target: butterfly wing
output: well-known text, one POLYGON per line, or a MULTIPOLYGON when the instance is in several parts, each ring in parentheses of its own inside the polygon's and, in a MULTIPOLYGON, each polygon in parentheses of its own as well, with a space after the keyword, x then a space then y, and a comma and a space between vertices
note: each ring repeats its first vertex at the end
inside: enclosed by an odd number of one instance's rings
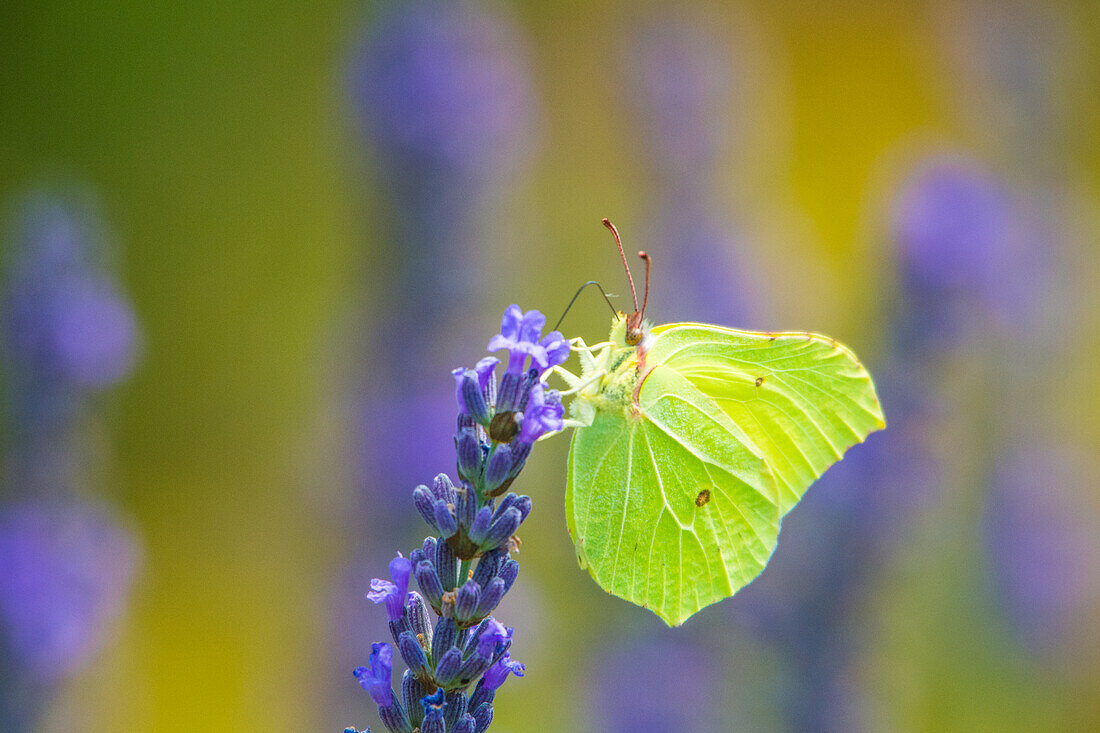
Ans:
POLYGON ((638 394, 638 410, 628 403, 597 411, 591 426, 576 429, 570 449, 566 498, 567 520, 581 564, 606 591, 647 608, 671 625, 678 625, 701 608, 729 596, 752 580, 763 568, 776 544, 780 517, 775 479, 745 432, 709 398, 677 371, 659 366, 649 373, 638 394))
POLYGON ((828 337, 807 333, 757 333, 693 323, 659 325, 652 330, 654 341, 647 355, 647 364, 672 369, 710 399, 748 436, 757 454, 763 457, 777 480, 780 516, 790 510, 814 481, 851 446, 864 440, 869 433, 885 426, 884 417, 870 376, 851 351, 828 337))

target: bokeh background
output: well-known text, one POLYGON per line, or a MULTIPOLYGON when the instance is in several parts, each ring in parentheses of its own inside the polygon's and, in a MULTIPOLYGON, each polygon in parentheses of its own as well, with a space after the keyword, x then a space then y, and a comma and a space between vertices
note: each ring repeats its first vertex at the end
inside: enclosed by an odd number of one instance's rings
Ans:
MULTIPOLYGON (((523 536, 520 579, 497 615, 518 630, 513 653, 529 671, 501 689, 493 731, 1100 730, 1100 414, 1095 371, 1100 333, 1100 10, 1094 2, 753 2, 722 4, 483 2, 198 2, 0 3, 0 189, 4 414, 0 519, 0 729, 7 731, 327 731, 378 725, 372 703, 349 674, 384 634, 383 613, 363 597, 394 551, 414 548, 425 533, 411 506, 411 487, 452 466, 453 366, 476 362, 509 302, 543 310, 554 321, 580 282, 596 277, 621 298, 626 286, 601 217, 611 216, 632 248, 655 256, 652 318, 825 332, 852 346, 875 373, 890 425, 828 472, 786 520, 772 565, 752 587, 670 631, 649 613, 604 595, 576 565, 562 514, 566 438, 540 443, 518 487, 536 502, 523 536)), ((565 334, 601 340, 607 307, 589 292, 563 323, 565 334)))

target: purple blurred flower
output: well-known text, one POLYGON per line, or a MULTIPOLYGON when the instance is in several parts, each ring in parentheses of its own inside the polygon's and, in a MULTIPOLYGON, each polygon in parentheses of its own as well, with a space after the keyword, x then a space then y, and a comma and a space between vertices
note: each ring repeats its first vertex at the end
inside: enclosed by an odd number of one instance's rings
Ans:
POLYGON ((682 731, 686 733, 718 730, 714 718, 717 669, 712 658, 697 642, 681 632, 669 634, 659 628, 650 633, 622 640, 596 657, 597 662, 587 686, 595 717, 593 729, 610 733, 624 733, 638 731, 682 731))
POLYGON ((913 171, 896 199, 893 212, 892 228, 904 277, 910 286, 934 291, 968 289, 984 291, 989 288, 1000 258, 1007 254, 1007 245, 1014 225, 1011 194, 1004 184, 974 162, 964 158, 942 156, 925 160, 913 171))
POLYGON ((388 707, 394 703, 391 682, 391 678, 393 666, 393 653, 392 648, 388 643, 381 642, 372 644, 372 650, 369 660, 369 667, 359 667, 352 671, 363 689, 367 691, 374 702, 379 706, 388 707))
POLYGON ((627 58, 627 78, 650 140, 649 151, 666 174, 690 173, 709 168, 727 149, 731 138, 730 109, 737 81, 733 73, 734 65, 729 53, 727 39, 722 38, 714 26, 678 8, 634 34, 627 58))
POLYGON ((664 203, 654 228, 654 237, 668 251, 675 254, 661 260, 660 276, 654 279, 652 303, 660 303, 664 312, 697 321, 725 324, 741 328, 765 327, 765 323, 754 323, 765 309, 763 301, 765 296, 758 277, 748 261, 746 236, 724 215, 715 213, 700 200, 705 194, 698 191, 696 195, 675 196, 664 203))
POLYGON ((44 198, 30 202, 25 209, 9 272, 5 330, 11 354, 24 378, 36 381, 61 380, 85 388, 101 388, 116 383, 129 374, 135 359, 138 326, 131 308, 100 262, 99 225, 87 209, 44 198))
POLYGON ((32 677, 41 681, 57 681, 81 669, 101 646, 111 623, 122 611, 139 561, 137 544, 132 536, 103 508, 70 499, 9 505, 0 516, 0 627, 8 647, 20 666, 32 677))
POLYGON ((1051 234, 1024 204, 1022 195, 971 158, 959 155, 939 155, 926 157, 910 172, 895 199, 891 216, 891 233, 898 255, 904 309, 897 325, 900 344, 908 351, 919 351, 928 346, 952 347, 964 336, 978 334, 994 323, 1014 330, 1035 313, 1049 283, 1051 234))
POLYGON ((1066 643, 1066 635, 1077 621, 1100 607, 1100 562, 1100 521, 1085 495, 1095 487, 1095 468, 1088 470, 1089 462, 1082 457, 1043 447, 1025 447, 1000 456, 985 509, 984 521, 985 539, 994 585, 1011 624, 1028 647, 1038 653, 1049 652, 1066 643))
POLYGON ((504 18, 465 3, 413 2, 394 4, 376 20, 353 66, 352 93, 362 117, 365 134, 399 168, 410 164, 454 171, 475 183, 514 165, 530 141, 535 101, 519 34, 504 18))

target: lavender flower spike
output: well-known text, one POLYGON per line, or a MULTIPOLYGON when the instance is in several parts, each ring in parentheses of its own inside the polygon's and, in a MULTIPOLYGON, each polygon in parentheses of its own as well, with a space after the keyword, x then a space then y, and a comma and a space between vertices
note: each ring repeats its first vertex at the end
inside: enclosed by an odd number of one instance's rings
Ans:
POLYGON ((516 580, 519 565, 508 556, 515 548, 512 536, 531 512, 531 497, 510 493, 500 498, 520 473, 536 439, 563 428, 560 395, 542 382, 540 372, 563 362, 569 356, 570 344, 557 331, 539 339, 546 318, 536 310, 524 312, 515 304, 507 309, 499 332, 488 347, 510 351, 508 366, 497 392, 494 372, 500 361, 493 357, 482 359, 474 369, 454 369, 459 414, 455 444, 461 485, 456 487, 444 473, 413 490, 414 506, 433 532, 407 559, 399 554, 389 565, 392 581, 373 579, 369 599, 386 605, 391 630, 409 669, 402 683, 402 702, 395 701, 389 686, 393 652, 388 645, 375 645, 370 668, 357 668, 356 676, 379 705, 379 715, 390 733, 483 733, 492 722, 494 693, 510 674, 523 677, 526 668, 508 655, 514 630, 489 617, 516 580), (413 567, 422 595, 407 592, 413 567), (431 629, 426 602, 438 617, 431 629))
POLYGON ((399 622, 403 617, 409 582, 413 569, 411 561, 399 554, 389 563, 389 568, 393 582, 377 578, 371 580, 371 590, 367 595, 368 599, 375 603, 385 602, 390 622, 399 622))

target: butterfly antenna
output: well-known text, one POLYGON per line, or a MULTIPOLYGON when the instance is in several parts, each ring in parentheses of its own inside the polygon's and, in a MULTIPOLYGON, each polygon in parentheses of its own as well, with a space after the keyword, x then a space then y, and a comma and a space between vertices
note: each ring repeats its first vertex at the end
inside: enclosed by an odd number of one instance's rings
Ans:
POLYGON ((617 310, 611 302, 608 295, 602 287, 600 283, 594 280, 590 280, 582 285, 576 292, 570 301, 560 317, 551 330, 557 330, 574 303, 582 292, 589 286, 594 285, 598 288, 611 309, 613 316, 617 314, 617 310))
POLYGON ((612 232, 627 275, 631 291, 635 313, 639 311, 635 287, 631 272, 626 259, 619 234, 615 226, 608 218, 604 218, 601 223, 612 232))
POLYGON ((650 281, 650 273, 652 262, 652 258, 644 251, 639 251, 638 256, 643 259, 646 265, 645 276, 645 286, 643 302, 641 310, 641 315, 644 316, 648 300, 648 296, 650 281))

